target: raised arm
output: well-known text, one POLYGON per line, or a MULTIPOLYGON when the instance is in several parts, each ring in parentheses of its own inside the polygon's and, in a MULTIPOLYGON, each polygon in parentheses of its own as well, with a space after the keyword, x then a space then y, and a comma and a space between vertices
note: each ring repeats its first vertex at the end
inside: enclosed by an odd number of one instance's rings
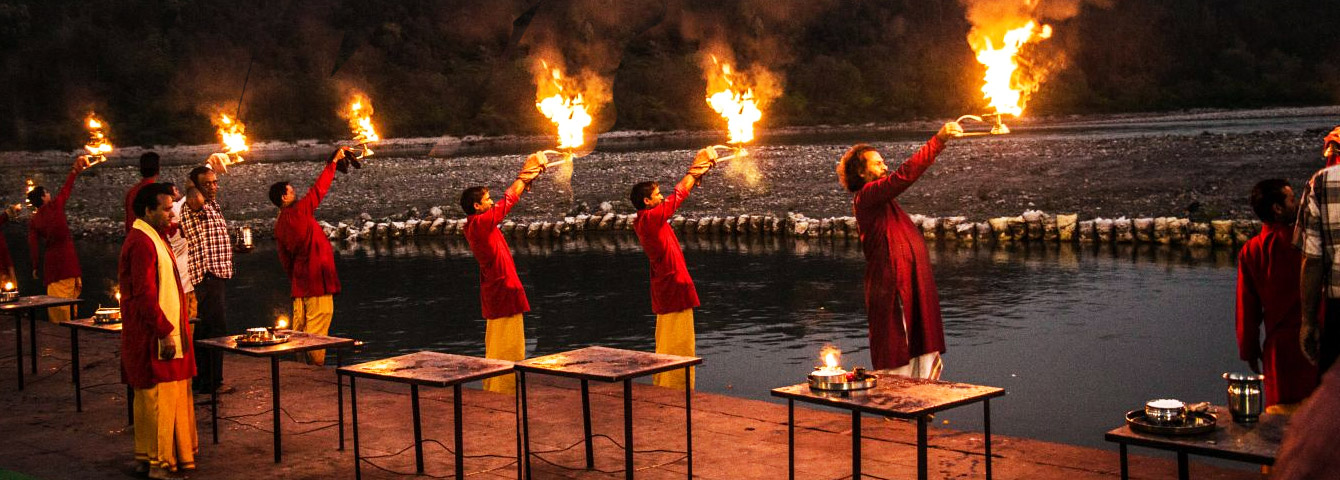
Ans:
POLYGON ((56 196, 51 200, 58 208, 63 209, 72 191, 76 178, 86 167, 85 158, 81 156, 72 167, 63 186, 56 196))
POLYGON ((942 151, 949 140, 962 135, 962 128, 955 122, 948 122, 933 137, 914 154, 905 161, 892 173, 882 178, 867 184, 860 192, 864 203, 886 203, 893 200, 917 181, 934 163, 938 154, 942 151))
POLYGON ((302 199, 298 201, 298 207, 305 212, 312 212, 317 208, 328 193, 334 178, 336 170, 337 162, 344 157, 345 148, 340 148, 332 156, 321 173, 304 195, 302 199))

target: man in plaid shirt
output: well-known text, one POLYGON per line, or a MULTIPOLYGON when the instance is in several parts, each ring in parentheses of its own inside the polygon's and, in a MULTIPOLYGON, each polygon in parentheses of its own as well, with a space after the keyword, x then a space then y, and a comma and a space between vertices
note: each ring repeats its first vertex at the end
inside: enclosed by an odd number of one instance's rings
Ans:
MULTIPOLYGON (((197 167, 189 173, 190 180, 203 197, 204 205, 191 205, 183 215, 181 225, 188 244, 188 276, 196 294, 200 322, 196 330, 196 338, 212 338, 226 335, 228 331, 226 317, 225 282, 233 276, 232 250, 233 245, 217 200, 219 185, 215 172, 207 167, 197 167)), ((218 390, 225 394, 230 389, 222 388, 222 362, 221 353, 215 350, 207 349, 196 354, 197 373, 195 391, 200 394, 218 390)))
POLYGON ((1324 139, 1323 156, 1327 158, 1328 167, 1314 174, 1310 181, 1298 215, 1296 242, 1304 254, 1301 290, 1303 316, 1300 340, 1303 352, 1312 362, 1318 365, 1318 373, 1322 376, 1340 355, 1340 263, 1336 262, 1340 255, 1340 164, 1334 161, 1340 154, 1340 126, 1324 139), (1318 311, 1323 311, 1326 318, 1319 326, 1318 311))

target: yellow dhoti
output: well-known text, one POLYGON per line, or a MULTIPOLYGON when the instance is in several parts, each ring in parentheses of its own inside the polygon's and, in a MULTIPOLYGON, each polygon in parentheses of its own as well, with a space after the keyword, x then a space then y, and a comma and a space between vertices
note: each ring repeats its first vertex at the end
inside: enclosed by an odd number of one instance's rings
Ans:
POLYGON ((185 313, 185 318, 190 319, 197 318, 198 308, 197 300, 195 296, 194 292, 187 292, 182 296, 185 313))
MULTIPOLYGON (((333 316, 333 295, 325 295, 324 296, 295 298, 293 302, 292 325, 294 330, 317 335, 327 335, 333 316)), ((315 365, 324 365, 325 350, 314 350, 306 352, 307 363, 315 365)))
MULTIPOLYGON (((523 313, 510 316, 486 320, 485 351, 486 358, 517 362, 525 359, 525 339, 523 313)), ((516 390, 515 375, 502 375, 483 380, 483 388, 488 391, 506 394, 515 394, 516 390)))
POLYGON ((936 380, 940 378, 943 367, 942 359, 938 351, 911 358, 908 364, 898 368, 889 371, 896 375, 918 378, 936 380))
MULTIPOLYGON (((684 356, 695 356, 696 340, 694 325, 693 310, 692 308, 657 316, 655 337, 656 345, 656 353, 684 356)), ((694 389, 695 381, 694 369, 690 368, 689 377, 686 384, 685 372, 681 370, 660 373, 653 375, 653 384, 657 386, 682 389, 686 386, 694 389)))
MULTIPOLYGON (((81 278, 71 278, 63 279, 47 285, 47 295, 55 297, 68 298, 77 298, 81 295, 82 285, 81 278)), ((69 306, 67 307, 54 307, 48 309, 48 318, 50 322, 58 324, 69 321, 77 308, 77 306, 69 306)))
POLYGON ((195 455, 198 450, 195 416, 189 379, 160 383, 149 389, 135 389, 133 402, 135 457, 137 461, 148 462, 150 467, 173 472, 180 470, 190 470, 195 468, 195 455))

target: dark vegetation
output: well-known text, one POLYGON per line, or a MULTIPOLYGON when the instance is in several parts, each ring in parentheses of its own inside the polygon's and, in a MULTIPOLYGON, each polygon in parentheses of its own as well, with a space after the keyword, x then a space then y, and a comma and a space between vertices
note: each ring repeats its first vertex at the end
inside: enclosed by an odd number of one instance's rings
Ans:
MULTIPOLYGON (((716 116, 705 106, 700 54, 708 44, 727 44, 742 63, 776 71, 786 85, 763 121, 768 125, 849 124, 952 116, 982 110, 977 90, 982 72, 964 38, 970 27, 958 0, 583 0, 561 1, 531 0, 0 0, 0 149, 74 148, 85 140, 79 120, 92 108, 109 121, 118 146, 214 142, 209 113, 234 110, 245 79, 248 88, 240 109, 254 140, 335 139, 349 136, 344 121, 333 114, 352 87, 372 96, 384 137, 542 132, 549 127, 535 109, 529 57, 542 47, 560 51, 570 67, 592 70, 612 81, 613 101, 598 113, 599 130, 717 128, 716 116)), ((1340 10, 1330 3, 1308 0, 1109 0, 1106 5, 1084 4, 1074 17, 1053 23, 1056 35, 1033 52, 1034 72, 1048 70, 1047 81, 1028 107, 1031 115, 1326 104, 1340 102, 1340 10)))

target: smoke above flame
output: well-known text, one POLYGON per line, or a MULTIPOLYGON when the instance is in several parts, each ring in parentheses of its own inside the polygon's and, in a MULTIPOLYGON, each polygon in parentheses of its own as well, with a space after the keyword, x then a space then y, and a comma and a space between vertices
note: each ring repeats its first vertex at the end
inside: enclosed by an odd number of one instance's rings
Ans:
POLYGON ((1051 70, 1060 66, 1064 59, 1051 57, 1031 47, 1053 36, 1053 27, 1045 22, 1066 20, 1079 14, 1084 3, 1100 5, 1110 4, 1112 0, 960 0, 964 7, 967 20, 973 25, 966 38, 979 63, 985 67, 981 91, 990 108, 996 113, 1021 116, 1031 96, 1037 92, 1051 70))
POLYGON ((1053 31, 1049 25, 1038 26, 1036 22, 1030 21, 1022 26, 1007 31, 999 43, 988 37, 982 38, 980 43, 982 47, 976 51, 976 60, 987 68, 981 90, 984 97, 996 113, 1018 116, 1022 115, 1028 96, 1037 91, 1041 80, 1031 76, 1019 75, 1020 63, 1019 59, 1021 50, 1025 44, 1050 38, 1053 31))

